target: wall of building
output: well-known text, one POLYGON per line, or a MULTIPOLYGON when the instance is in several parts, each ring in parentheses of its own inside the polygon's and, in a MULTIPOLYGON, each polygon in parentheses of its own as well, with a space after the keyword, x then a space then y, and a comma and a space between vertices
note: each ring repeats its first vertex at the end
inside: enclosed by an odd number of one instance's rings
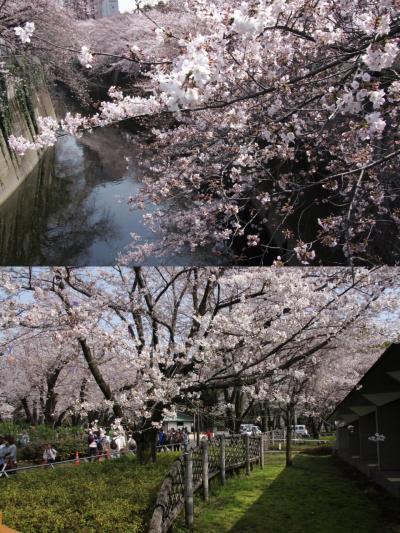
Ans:
POLYGON ((30 151, 20 158, 8 146, 8 138, 11 134, 32 140, 37 132, 37 117, 42 116, 56 117, 52 101, 44 80, 43 72, 39 62, 29 65, 21 58, 6 61, 6 68, 10 73, 0 75, 0 205, 6 201, 26 178, 33 172, 43 154, 35 151, 30 151))
POLYGON ((102 5, 101 11, 101 15, 104 17, 116 15, 119 13, 119 7, 118 0, 103 0, 102 5))

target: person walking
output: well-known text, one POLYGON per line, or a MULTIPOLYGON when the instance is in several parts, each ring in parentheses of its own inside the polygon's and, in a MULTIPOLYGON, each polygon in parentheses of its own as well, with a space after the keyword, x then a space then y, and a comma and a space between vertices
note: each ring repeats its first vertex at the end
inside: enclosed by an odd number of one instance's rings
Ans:
MULTIPOLYGON (((3 441, 5 445, 1 451, 1 456, 3 460, 7 465, 6 470, 13 470, 17 468, 17 449, 13 435, 6 435, 3 441)), ((15 473, 14 471, 9 473, 15 473)))
POLYGON ((4 437, 0 435, 0 471, 2 470, 3 466, 6 462, 5 458, 5 454, 6 444, 5 437, 4 437))
POLYGON ((58 452, 54 449, 50 443, 47 443, 47 444, 43 453, 43 460, 48 464, 54 464, 56 461, 56 457, 58 452))
POLYGON ((98 448, 96 437, 93 432, 94 431, 89 431, 88 439, 88 443, 89 451, 90 461, 92 461, 96 460, 98 448))
POLYGON ((161 428, 158 434, 158 445, 160 453, 162 451, 166 452, 165 451, 167 450, 165 446, 166 446, 167 440, 167 436, 161 428))

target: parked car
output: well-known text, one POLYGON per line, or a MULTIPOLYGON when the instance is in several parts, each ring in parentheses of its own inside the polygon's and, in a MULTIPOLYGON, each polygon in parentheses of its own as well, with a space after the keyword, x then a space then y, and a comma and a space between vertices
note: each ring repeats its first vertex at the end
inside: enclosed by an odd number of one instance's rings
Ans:
POLYGON ((309 435, 308 431, 305 425, 295 425, 294 427, 294 431, 295 437, 308 437, 309 435))
POLYGON ((250 424, 242 424, 240 427, 240 434, 256 435, 260 435, 263 433, 262 432, 258 426, 250 424))

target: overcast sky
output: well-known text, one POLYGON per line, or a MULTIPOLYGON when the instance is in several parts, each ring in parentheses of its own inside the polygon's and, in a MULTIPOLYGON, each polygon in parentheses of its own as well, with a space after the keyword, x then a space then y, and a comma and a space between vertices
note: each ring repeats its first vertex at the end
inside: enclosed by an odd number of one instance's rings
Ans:
POLYGON ((123 12, 131 9, 133 5, 133 0, 119 0, 119 8, 120 12, 123 12))

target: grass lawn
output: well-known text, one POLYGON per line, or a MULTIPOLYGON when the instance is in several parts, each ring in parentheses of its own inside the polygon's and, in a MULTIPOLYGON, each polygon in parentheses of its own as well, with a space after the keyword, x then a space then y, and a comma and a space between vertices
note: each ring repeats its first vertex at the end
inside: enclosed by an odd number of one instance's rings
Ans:
MULTIPOLYGON (((339 462, 333 456, 318 456, 296 455, 293 467, 286 469, 284 465, 284 454, 267 454, 267 462, 264 471, 256 467, 250 476, 241 475, 233 478, 229 478, 225 487, 221 487, 218 483, 214 483, 209 504, 204 503, 196 496, 195 517, 195 532, 204 533, 298 533, 373 533, 400 532, 400 503, 367 482, 353 470, 339 462)), ((173 531, 185 532, 182 521, 173 531)))
POLYGON ((43 470, 35 472, 20 473, 7 479, 0 479, 0 509, 4 514, 4 524, 23 533, 131 533, 144 532, 161 483, 177 454, 167 453, 158 455, 158 463, 142 466, 131 456, 103 463, 83 464, 79 466, 58 467, 54 470, 43 470))

